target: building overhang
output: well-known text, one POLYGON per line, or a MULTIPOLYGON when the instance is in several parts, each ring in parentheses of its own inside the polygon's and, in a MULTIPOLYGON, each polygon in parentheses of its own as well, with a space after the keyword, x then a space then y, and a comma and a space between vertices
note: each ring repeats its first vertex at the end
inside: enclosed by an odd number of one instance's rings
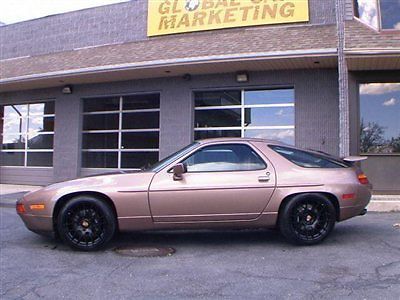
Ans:
POLYGON ((228 73, 246 70, 247 71, 265 71, 301 69, 334 68, 337 66, 337 48, 328 48, 324 49, 317 49, 282 51, 246 53, 223 55, 203 56, 183 58, 157 60, 119 64, 61 70, 49 72, 38 73, 6 78, 0 78, 0 92, 54 87, 61 86, 68 84, 84 84, 110 82, 154 78, 182 76, 184 74, 198 75, 209 74, 228 73))
POLYGON ((345 54, 348 66, 349 71, 360 71, 383 70, 400 70, 400 48, 386 49, 364 49, 349 49, 345 50, 345 54))

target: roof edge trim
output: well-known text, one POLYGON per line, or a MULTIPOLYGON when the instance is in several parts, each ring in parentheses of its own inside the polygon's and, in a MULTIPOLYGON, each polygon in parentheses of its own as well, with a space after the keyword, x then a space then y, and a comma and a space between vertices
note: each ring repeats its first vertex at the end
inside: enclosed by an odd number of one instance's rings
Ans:
POLYGON ((75 75, 88 75, 94 73, 100 73, 141 69, 156 67, 169 67, 179 65, 192 65, 196 64, 221 62, 254 60, 290 58, 321 57, 337 56, 337 48, 326 48, 324 49, 294 50, 290 51, 268 52, 246 53, 225 55, 203 56, 196 57, 161 60, 146 61, 142 62, 100 66, 75 69, 66 70, 27 75, 0 79, 0 85, 3 84, 29 81, 75 75))

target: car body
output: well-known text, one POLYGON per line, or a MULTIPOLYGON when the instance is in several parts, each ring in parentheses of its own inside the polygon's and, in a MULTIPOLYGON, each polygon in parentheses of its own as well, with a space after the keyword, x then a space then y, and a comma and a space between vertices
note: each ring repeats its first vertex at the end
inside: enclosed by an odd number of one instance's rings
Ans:
MULTIPOLYGON (((59 235, 63 228, 59 223, 64 222, 60 213, 71 219, 64 224, 78 222, 72 230, 78 230, 80 236, 88 245, 75 244, 60 236, 73 247, 84 250, 95 250, 107 241, 101 241, 96 245, 85 238, 94 232, 89 229, 89 224, 92 220, 90 215, 100 214, 103 208, 98 205, 104 203, 108 218, 97 218, 108 224, 113 222, 112 234, 116 231, 135 231, 160 229, 231 228, 272 228, 278 226, 283 229, 282 220, 289 219, 290 211, 284 212, 284 208, 291 203, 302 201, 302 206, 298 205, 296 213, 304 213, 294 221, 310 231, 311 227, 304 222, 313 217, 318 216, 317 207, 321 206, 329 212, 324 212, 325 218, 331 218, 332 222, 341 221, 364 213, 371 196, 371 185, 354 162, 362 158, 348 158, 348 162, 319 152, 303 150, 274 141, 245 138, 220 138, 198 141, 188 146, 146 170, 128 173, 108 174, 77 179, 51 185, 40 190, 27 194, 17 202, 17 211, 28 229, 37 233, 59 235), (76 201, 75 211, 68 211, 68 206, 71 201, 76 201), (92 210, 83 207, 86 198, 88 207, 94 205, 92 210), (305 199, 315 199, 309 204, 304 204, 305 199), (296 153, 294 160, 290 157, 291 153, 296 153), (281 217, 285 212, 289 217, 281 217)), ((323 240, 325 236, 316 240, 308 237, 303 241, 288 237, 292 241, 309 244, 323 240)), ((333 225, 329 225, 323 230, 331 232, 333 225)), ((75 234, 68 234, 71 240, 75 234)))

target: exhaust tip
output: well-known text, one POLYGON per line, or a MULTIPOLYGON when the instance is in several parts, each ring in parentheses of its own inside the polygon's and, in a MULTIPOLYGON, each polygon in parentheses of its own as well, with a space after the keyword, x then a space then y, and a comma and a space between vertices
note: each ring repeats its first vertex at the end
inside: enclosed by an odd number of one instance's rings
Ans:
POLYGON ((362 216, 366 214, 367 213, 367 209, 365 207, 360 213, 359 215, 362 216))

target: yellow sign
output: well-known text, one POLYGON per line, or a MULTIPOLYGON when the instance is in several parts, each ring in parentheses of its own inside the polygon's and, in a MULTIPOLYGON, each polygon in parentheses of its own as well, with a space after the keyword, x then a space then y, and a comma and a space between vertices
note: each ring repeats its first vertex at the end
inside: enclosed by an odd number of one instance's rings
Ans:
POLYGON ((152 36, 217 29, 257 25, 301 22, 305 22, 309 20, 308 0, 149 0, 148 11, 148 36, 152 36))

